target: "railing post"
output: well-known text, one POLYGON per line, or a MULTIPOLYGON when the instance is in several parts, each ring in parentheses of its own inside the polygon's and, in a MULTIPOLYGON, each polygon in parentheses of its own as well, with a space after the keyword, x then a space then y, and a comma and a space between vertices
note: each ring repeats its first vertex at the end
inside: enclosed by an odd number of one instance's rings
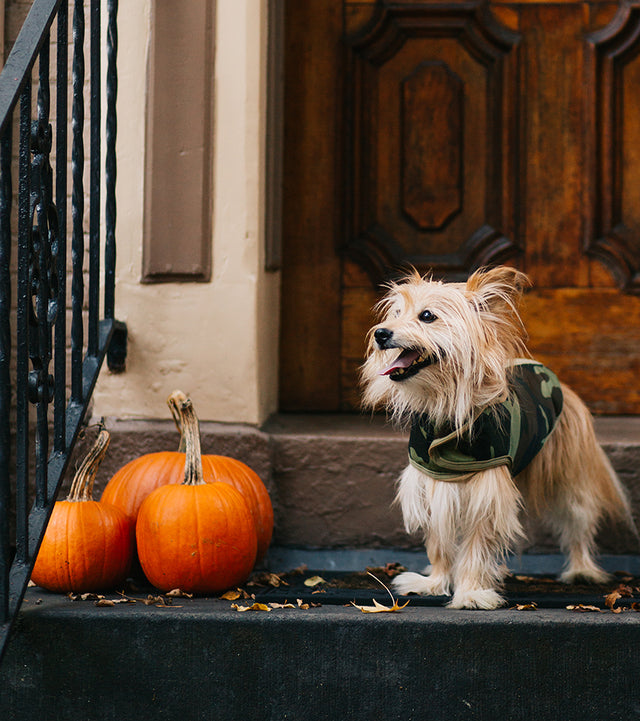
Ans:
POLYGON ((115 237, 117 0, 107 0, 106 167, 105 249, 104 278, 101 274, 101 36, 101 0, 90 0, 90 60, 84 65, 85 13, 84 0, 34 0, 23 26, 0 75, 0 659, 4 651, 11 624, 19 608, 47 524, 104 359, 108 352, 110 368, 123 370, 126 356, 126 326, 115 319, 115 237), (11 286, 12 124, 19 105, 16 280, 15 289, 11 286), (71 287, 70 372, 67 380, 67 207, 71 190, 71 287), (57 17, 55 139, 52 134, 50 91, 50 27, 57 17), (69 6, 73 2, 72 34, 71 189, 68 185, 68 84, 69 6), (84 189, 85 67, 90 71, 89 122, 89 183, 84 189), (89 195, 89 265, 85 268, 84 191, 89 195), (11 545, 11 482, 15 478, 15 553, 11 545), (37 62, 37 118, 33 118, 32 73, 37 62), (100 319, 100 282, 104 282, 104 319, 100 319), (30 509, 30 481, 35 479, 35 501, 30 509), (54 414, 51 439, 48 412, 52 401, 54 414), (87 300, 89 309, 85 308, 85 271, 89 277, 87 300), (12 330, 12 302, 15 298, 16 322, 12 330), (15 432, 15 466, 12 453, 13 428, 15 432), (35 433, 31 414, 35 405, 35 433), (85 340, 84 323, 89 329, 85 340))
POLYGON ((10 375, 11 353, 11 278, 10 271, 11 249, 11 233, 10 220, 12 201, 11 159, 12 151, 12 133, 10 124, 0 138, 0 623, 6 623, 8 619, 9 573, 11 562, 10 533, 9 523, 10 513, 10 466, 11 444, 10 424, 4 420, 10 418, 11 408, 11 380, 10 375))

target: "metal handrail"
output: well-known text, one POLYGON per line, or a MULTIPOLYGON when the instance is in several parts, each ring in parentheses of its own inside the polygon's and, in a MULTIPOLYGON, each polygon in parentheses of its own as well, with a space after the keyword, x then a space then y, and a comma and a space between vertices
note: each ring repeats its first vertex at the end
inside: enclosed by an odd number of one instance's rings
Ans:
POLYGON ((106 27, 102 26, 100 0, 91 0, 89 6, 89 202, 88 269, 85 262, 84 204, 85 12, 83 0, 35 0, 0 76, 0 659, 33 569, 33 565, 105 356, 111 369, 122 370, 126 354, 126 327, 114 318, 115 282, 115 190, 117 0, 107 0, 106 27), (101 229, 101 69, 102 33, 105 28, 107 53, 106 96, 105 223, 101 229), (18 119, 17 235, 10 224, 14 191, 12 185, 13 129, 18 119), (71 206, 71 326, 67 338, 67 205, 71 206), (69 153, 68 83, 69 11, 72 5, 72 71, 71 148, 69 153), (56 78, 55 139, 52 133, 49 71, 51 47, 55 49, 56 78), (17 288, 11 288, 10 262, 13 245, 17 250, 17 288), (33 109, 32 92, 36 71, 37 101, 33 109), (88 310, 84 310, 86 271, 88 275, 87 294, 88 310), (71 189, 68 185, 67 164, 71 157, 71 189), (103 313, 98 306, 101 290, 105 293, 103 313), (51 28, 56 19, 56 42, 52 43, 51 28), (104 270, 101 274, 101 241, 104 245, 104 270), (35 493, 28 492, 33 474, 35 493), (53 425, 49 425, 50 405, 53 409, 53 425), (15 508, 15 531, 10 522, 15 508), (29 420, 35 408, 35 424, 29 420), (68 355, 71 371, 67 379, 68 355))

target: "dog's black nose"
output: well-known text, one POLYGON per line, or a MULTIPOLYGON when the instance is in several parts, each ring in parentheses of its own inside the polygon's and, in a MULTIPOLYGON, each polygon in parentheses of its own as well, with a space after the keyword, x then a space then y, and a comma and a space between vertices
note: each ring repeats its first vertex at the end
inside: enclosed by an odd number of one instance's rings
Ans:
POLYGON ((386 345, 392 337, 393 332, 388 329, 384 328, 379 328, 374 332, 374 337, 378 345, 382 349, 384 349, 386 345))

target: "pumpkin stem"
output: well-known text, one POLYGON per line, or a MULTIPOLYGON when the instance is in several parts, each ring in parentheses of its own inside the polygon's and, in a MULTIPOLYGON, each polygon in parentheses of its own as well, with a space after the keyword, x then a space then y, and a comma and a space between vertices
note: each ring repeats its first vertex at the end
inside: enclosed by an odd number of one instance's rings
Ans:
POLYGON ((199 423, 193 407, 192 401, 179 391, 174 391, 167 400, 177 426, 181 429, 182 436, 180 450, 186 453, 184 477, 183 485, 204 485, 201 450, 199 423))
POLYGON ((106 453, 110 440, 110 435, 106 429, 101 429, 93 446, 82 462, 73 479, 67 501, 88 501, 92 500, 93 488, 98 469, 106 453))
POLYGON ((183 420, 179 409, 179 405, 188 399, 183 392, 179 390, 174 390, 166 401, 171 411, 175 424, 180 435, 180 442, 178 452, 186 452, 183 428, 183 420))

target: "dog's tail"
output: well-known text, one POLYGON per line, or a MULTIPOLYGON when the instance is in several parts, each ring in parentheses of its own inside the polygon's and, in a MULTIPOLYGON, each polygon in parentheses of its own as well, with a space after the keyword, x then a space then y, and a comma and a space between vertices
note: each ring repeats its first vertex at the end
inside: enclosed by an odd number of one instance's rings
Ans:
POLYGON ((627 493, 621 482, 608 457, 600 445, 598 444, 598 450, 601 462, 609 480, 609 492, 604 500, 604 509, 611 520, 624 524, 634 537, 640 549, 640 536, 627 493))

